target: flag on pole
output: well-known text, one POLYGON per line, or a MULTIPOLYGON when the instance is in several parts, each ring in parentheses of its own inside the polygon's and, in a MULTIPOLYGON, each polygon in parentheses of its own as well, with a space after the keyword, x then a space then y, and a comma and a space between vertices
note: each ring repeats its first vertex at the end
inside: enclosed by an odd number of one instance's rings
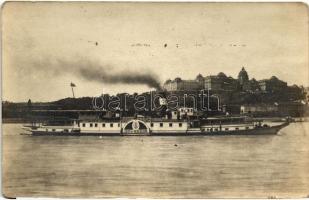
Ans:
POLYGON ((74 89, 73 88, 77 86, 72 82, 70 84, 72 91, 73 98, 75 98, 74 89))

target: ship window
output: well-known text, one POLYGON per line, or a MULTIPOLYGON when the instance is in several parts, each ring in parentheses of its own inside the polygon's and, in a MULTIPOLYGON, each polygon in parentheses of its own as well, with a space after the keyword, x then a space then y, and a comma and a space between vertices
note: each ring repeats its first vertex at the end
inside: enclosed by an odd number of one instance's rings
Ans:
POLYGON ((98 125, 99 124, 95 123, 95 127, 98 127, 98 125))
POLYGON ((55 129, 52 129, 53 132, 55 132, 55 129))
POLYGON ((103 122, 102 127, 105 127, 105 123, 104 124, 103 122))
POLYGON ((82 126, 85 127, 85 123, 83 123, 82 126))
POLYGON ((225 130, 229 130, 229 128, 225 128, 225 130))
POLYGON ((150 123, 150 126, 153 127, 155 125, 152 123, 150 123))
POLYGON ((94 124, 90 123, 90 127, 93 127, 93 125, 94 124))
POLYGON ((163 123, 160 123, 160 127, 163 127, 163 123))
POLYGON ((235 130, 239 130, 238 126, 237 128, 236 126, 235 130))
POLYGON ((174 113, 175 114, 177 114, 176 110, 174 113))
POLYGON ((169 123, 169 127, 172 127, 173 124, 171 123, 169 123))
POLYGON ((215 128, 215 131, 218 131, 218 128, 215 128))
POLYGON ((246 127, 247 131, 249 128, 250 127, 246 127))
POLYGON ((182 123, 179 123, 179 127, 182 127, 182 123))
POLYGON ((110 127, 113 127, 113 123, 110 123, 110 127))
POLYGON ((64 129, 64 132, 68 132, 68 129, 64 129))
POLYGON ((118 123, 118 127, 120 127, 120 123, 118 123))

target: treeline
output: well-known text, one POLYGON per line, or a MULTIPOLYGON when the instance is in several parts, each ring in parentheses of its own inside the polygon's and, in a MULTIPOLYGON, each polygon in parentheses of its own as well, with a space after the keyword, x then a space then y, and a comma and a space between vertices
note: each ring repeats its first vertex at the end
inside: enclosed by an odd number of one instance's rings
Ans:
MULTIPOLYGON (((114 96, 106 94, 98 98, 97 96, 96 109, 100 110, 100 99, 103 99, 105 107, 104 108, 108 110, 107 105, 113 101, 116 102, 119 98, 120 108, 122 111, 126 110, 123 115, 144 114, 149 114, 154 105, 158 107, 159 105, 159 98, 151 99, 158 95, 164 97, 170 97, 173 95, 178 97, 178 106, 181 107, 183 106, 190 107, 196 106, 199 110, 202 105, 202 101, 208 105, 208 98, 205 96, 202 100, 200 91, 188 91, 166 92, 162 92, 145 93, 139 94, 135 93, 130 95, 126 93, 120 93, 114 96), (147 111, 137 111, 134 106, 143 106, 135 101, 140 100, 139 96, 145 96, 146 107, 147 111), (196 96, 196 100, 193 100, 192 96, 196 96), (187 95, 186 101, 184 101, 185 95, 187 95)), ((45 102, 41 103, 29 101, 22 103, 15 103, 6 101, 2 102, 2 116, 4 119, 9 118, 25 118, 29 117, 29 113, 42 113, 45 111, 55 111, 83 110, 93 110, 95 109, 93 97, 82 97, 80 98, 66 98, 51 102, 45 102)), ((225 105, 227 106, 231 105, 236 106, 252 104, 266 104, 270 105, 297 101, 306 100, 306 94, 302 88, 296 86, 296 87, 282 91, 277 91, 265 93, 266 92, 254 92, 232 91, 223 91, 214 93, 210 92, 209 96, 215 95, 219 97, 221 106, 225 105)), ((218 110, 216 99, 210 98, 210 103, 209 103, 211 110, 218 110)), ((67 112, 61 115, 68 116, 74 115, 67 112)), ((204 95, 208 95, 206 91, 204 95)))

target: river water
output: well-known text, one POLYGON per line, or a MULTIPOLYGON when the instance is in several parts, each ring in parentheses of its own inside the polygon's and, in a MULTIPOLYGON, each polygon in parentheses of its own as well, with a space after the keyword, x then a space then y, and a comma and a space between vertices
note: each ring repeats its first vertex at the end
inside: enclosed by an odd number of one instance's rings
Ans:
POLYGON ((107 137, 37 136, 19 135, 23 132, 20 124, 4 124, 2 128, 3 146, 2 185, 4 195, 10 197, 142 197, 169 198, 207 198, 260 197, 264 198, 275 197, 307 197, 309 193, 309 123, 293 123, 280 131, 278 135, 260 136, 204 136, 176 137, 107 137))

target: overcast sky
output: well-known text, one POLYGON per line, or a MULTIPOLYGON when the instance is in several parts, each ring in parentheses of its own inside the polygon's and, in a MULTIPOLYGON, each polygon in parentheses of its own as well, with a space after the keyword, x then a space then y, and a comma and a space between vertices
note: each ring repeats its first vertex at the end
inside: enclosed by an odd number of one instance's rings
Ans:
POLYGON ((3 100, 16 101, 25 101, 30 98, 34 101, 46 101, 55 100, 72 96, 70 82, 74 82, 77 86, 75 90, 77 97, 101 95, 102 91, 114 94, 118 92, 142 92, 150 89, 147 85, 137 84, 114 84, 101 82, 96 79, 86 78, 80 74, 81 67, 95 70, 102 69, 106 73, 113 72, 113 77, 117 74, 151 73, 163 83, 166 79, 178 77, 185 79, 194 79, 199 72, 204 76, 217 74, 221 71, 236 78, 243 65, 251 78, 262 79, 275 75, 289 84, 308 85, 308 11, 306 5, 299 3, 240 3, 92 3, 79 2, 71 3, 56 3, 52 2, 36 3, 11 2, 4 5, 3 12, 3 65, 2 69, 3 83, 3 100))

